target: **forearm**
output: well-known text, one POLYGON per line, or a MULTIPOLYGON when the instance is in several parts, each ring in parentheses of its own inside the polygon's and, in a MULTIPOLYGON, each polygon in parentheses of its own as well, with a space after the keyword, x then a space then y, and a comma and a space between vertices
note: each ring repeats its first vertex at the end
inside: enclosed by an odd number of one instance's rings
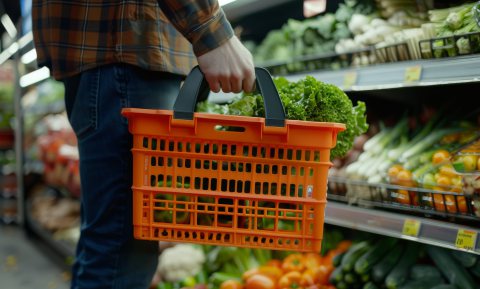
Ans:
POLYGON ((216 0, 158 0, 159 5, 169 20, 176 28, 180 32, 185 36, 192 45, 194 52, 197 57, 202 55, 220 46, 233 36, 233 30, 224 13, 216 0))

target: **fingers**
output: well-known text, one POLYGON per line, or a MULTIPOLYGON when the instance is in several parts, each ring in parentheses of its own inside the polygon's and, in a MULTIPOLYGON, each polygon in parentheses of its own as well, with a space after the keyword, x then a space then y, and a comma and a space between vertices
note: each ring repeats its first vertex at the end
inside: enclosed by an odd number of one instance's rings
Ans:
POLYGON ((210 87, 211 91, 218 92, 221 90, 227 93, 231 92, 238 93, 242 91, 249 92, 253 91, 255 80, 255 74, 252 55, 241 43, 238 38, 234 36, 220 46, 202 55, 197 57, 198 63, 210 87))
POLYGON ((216 93, 220 92, 221 88, 220 83, 215 79, 209 79, 207 76, 206 78, 208 83, 211 91, 216 93))
POLYGON ((254 74, 249 72, 245 74, 242 74, 238 72, 227 73, 223 73, 219 75, 214 74, 206 72, 204 75, 210 87, 210 90, 217 93, 221 90, 226 93, 231 93, 229 92, 238 93, 242 91, 242 90, 248 92, 252 91, 255 79, 254 74))
POLYGON ((231 77, 230 78, 230 84, 231 92, 238 93, 242 91, 242 86, 243 88, 242 82, 243 78, 241 74, 239 73, 233 73, 231 77))
POLYGON ((243 91, 247 92, 251 92, 255 90, 255 75, 254 71, 250 71, 248 72, 247 72, 245 77, 243 78, 242 87, 243 91))

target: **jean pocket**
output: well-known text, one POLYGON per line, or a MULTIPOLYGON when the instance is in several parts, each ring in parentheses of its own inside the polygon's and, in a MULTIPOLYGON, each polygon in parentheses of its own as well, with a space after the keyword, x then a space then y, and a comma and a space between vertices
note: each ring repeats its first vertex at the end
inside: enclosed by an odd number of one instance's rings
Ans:
POLYGON ((80 81, 76 93, 70 95, 66 94, 66 102, 72 103, 71 111, 69 118, 70 123, 76 135, 79 140, 85 137, 96 129, 98 116, 98 102, 100 71, 99 69, 93 69, 82 73, 80 81), (69 99, 70 97, 74 97, 74 99, 69 99))

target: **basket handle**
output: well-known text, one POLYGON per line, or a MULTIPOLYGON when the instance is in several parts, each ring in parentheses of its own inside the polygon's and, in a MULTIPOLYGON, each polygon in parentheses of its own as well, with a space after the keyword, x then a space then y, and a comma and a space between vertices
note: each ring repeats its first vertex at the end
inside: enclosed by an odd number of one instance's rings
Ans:
MULTIPOLYGON (((210 90, 207 82, 205 79, 203 74, 198 66, 195 66, 186 78, 174 105, 174 118, 181 119, 192 120, 195 107, 197 102, 197 98, 202 99, 206 99, 210 90)), ((274 84, 271 76, 267 70, 263 68, 255 67, 256 79, 256 87, 257 89, 263 97, 264 101, 266 120, 265 122, 267 126, 284 127, 285 125, 285 112, 277 90, 274 84)))

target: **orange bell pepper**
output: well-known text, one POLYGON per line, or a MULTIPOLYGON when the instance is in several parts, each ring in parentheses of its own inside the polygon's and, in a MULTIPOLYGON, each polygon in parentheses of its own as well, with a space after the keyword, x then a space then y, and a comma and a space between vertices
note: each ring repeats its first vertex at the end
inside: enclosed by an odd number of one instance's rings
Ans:
POLYGON ((313 269, 308 269, 303 272, 302 275, 300 282, 300 285, 304 287, 307 287, 315 285, 317 283, 316 280, 316 276, 315 269, 311 268, 313 269))
POLYGON ((321 285, 328 284, 328 280, 330 275, 333 270, 333 266, 321 265, 318 266, 318 267, 305 270, 302 275, 302 278, 300 282, 301 285, 308 288, 310 286, 317 284, 317 285, 321 285))
POLYGON ((251 269, 247 271, 242 274, 242 278, 244 281, 248 280, 251 276, 259 274, 262 275, 266 276, 270 278, 275 282, 277 282, 280 277, 281 277, 283 273, 281 269, 277 267, 271 266, 259 266, 261 267, 251 269))
POLYGON ((243 289, 243 284, 236 280, 227 280, 221 284, 220 289, 243 289))
POLYGON ((301 272, 305 267, 305 260, 303 255, 301 254, 291 254, 285 258, 282 264, 282 269, 286 272, 296 271, 301 272))
POLYGON ((245 283, 244 289, 275 289, 275 282, 270 278, 264 275, 260 274, 256 274, 248 278, 248 279, 245 283))
POLYGON ((249 279, 250 277, 259 273, 259 269, 257 268, 253 268, 251 269, 250 269, 246 271, 242 274, 242 280, 245 281, 249 279))
POLYGON ((339 252, 343 252, 342 253, 348 250, 352 244, 352 241, 348 240, 344 240, 342 241, 338 244, 336 249, 335 250, 339 252))
POLYGON ((277 287, 279 289, 303 289, 305 288, 301 285, 302 275, 299 271, 291 271, 282 276, 279 280, 277 287))
POLYGON ((282 265, 282 261, 277 259, 272 259, 268 261, 265 265, 268 266, 272 266, 277 267, 281 269, 282 265))
POLYGON ((304 261, 305 268, 310 269, 316 268, 317 267, 322 264, 322 256, 321 258, 320 254, 314 253, 306 253, 305 255, 304 253, 303 263, 304 261))

